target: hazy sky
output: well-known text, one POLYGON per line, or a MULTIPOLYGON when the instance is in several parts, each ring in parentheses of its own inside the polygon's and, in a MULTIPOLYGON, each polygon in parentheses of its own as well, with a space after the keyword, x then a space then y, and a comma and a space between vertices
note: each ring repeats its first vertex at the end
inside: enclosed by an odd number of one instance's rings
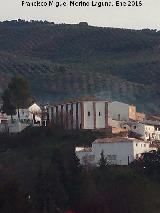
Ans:
MULTIPOLYGON (((0 0, 0 20, 6 20, 17 19, 19 18, 29 20, 33 19, 38 20, 44 20, 53 21, 56 23, 77 23, 81 21, 87 21, 90 25, 103 26, 117 27, 128 28, 134 28, 138 29, 145 28, 160 29, 160 0, 142 0, 143 6, 141 7, 108 7, 97 8, 89 7, 83 8, 85 7, 69 7, 69 6, 61 8, 49 7, 21 7, 21 0, 0 0)), ((113 3, 115 3, 115 0, 109 0, 113 3)), ((70 0, 66 0, 67 4, 70 0)), ((28 0, 26 1, 32 1, 28 0)))

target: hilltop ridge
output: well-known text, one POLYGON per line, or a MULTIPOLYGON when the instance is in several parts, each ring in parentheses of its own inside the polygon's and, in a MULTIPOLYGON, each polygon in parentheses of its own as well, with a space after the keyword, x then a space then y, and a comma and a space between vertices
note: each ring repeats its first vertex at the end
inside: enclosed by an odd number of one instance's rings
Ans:
POLYGON ((159 90, 160 74, 160 54, 159 50, 160 32, 155 30, 135 30, 97 27, 89 26, 85 23, 72 25, 66 24, 60 24, 38 21, 27 22, 22 20, 12 21, 0 22, 0 93, 5 88, 11 76, 19 73, 24 75, 31 83, 33 92, 39 101, 54 101, 93 95, 101 98, 112 99, 126 102, 136 104, 140 110, 155 113, 159 112, 160 108, 160 94, 159 90))

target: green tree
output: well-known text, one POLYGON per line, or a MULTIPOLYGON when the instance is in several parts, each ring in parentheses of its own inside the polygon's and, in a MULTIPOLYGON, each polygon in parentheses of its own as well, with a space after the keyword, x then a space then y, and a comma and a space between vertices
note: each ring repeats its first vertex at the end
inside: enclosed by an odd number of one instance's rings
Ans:
POLYGON ((10 90, 6 89, 3 94, 2 97, 3 102, 2 111, 3 113, 7 113, 6 114, 11 116, 11 121, 13 121, 13 115, 17 114, 16 113, 16 109, 15 106, 11 103, 9 91, 10 90))
POLYGON ((101 155, 101 157, 98 164, 99 164, 99 167, 103 169, 104 167, 105 169, 108 164, 107 159, 104 154, 104 153, 103 149, 100 155, 101 155))
POLYGON ((7 110, 6 111, 12 106, 18 110, 18 116, 20 120, 19 113, 19 109, 21 108, 25 108, 32 103, 32 98, 29 84, 27 80, 22 76, 20 75, 18 75, 12 78, 10 84, 9 82, 8 88, 4 91, 4 95, 3 102, 6 97, 6 101, 4 103, 5 106, 6 104, 8 105, 4 108, 7 110), (8 101, 8 104, 7 104, 7 100, 8 101))

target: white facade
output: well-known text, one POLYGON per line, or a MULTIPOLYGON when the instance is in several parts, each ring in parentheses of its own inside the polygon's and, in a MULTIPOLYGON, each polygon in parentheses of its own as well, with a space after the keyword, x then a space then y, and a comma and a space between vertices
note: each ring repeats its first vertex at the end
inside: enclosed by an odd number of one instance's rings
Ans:
POLYGON ((0 124, 7 123, 8 119, 6 114, 4 114, 0 113, 0 124))
POLYGON ((107 160, 109 164, 122 165, 127 165, 133 161, 133 160, 138 158, 140 157, 142 153, 148 152, 152 150, 156 150, 156 148, 150 148, 150 143, 148 142, 143 141, 131 138, 106 138, 102 139, 98 139, 96 140, 92 143, 92 147, 90 148, 77 147, 75 151, 77 156, 80 160, 80 163, 84 165, 89 164, 94 165, 98 165, 98 163, 100 159, 102 151, 107 160))
POLYGON ((94 101, 86 100, 84 101, 80 101, 64 103, 51 106, 48 107, 49 119, 49 121, 55 123, 53 124, 58 125, 62 126, 67 129, 104 129, 108 127, 108 102, 106 101, 94 101))
POLYGON ((6 116, 8 115, 3 114, 3 122, 1 125, 1 116, 0 119, 0 132, 16 133, 20 132, 26 128, 26 127, 31 126, 39 126, 41 125, 42 111, 40 107, 36 104, 34 102, 34 104, 30 106, 30 107, 26 109, 22 109, 16 110, 16 114, 12 116, 12 118, 11 120, 11 116, 6 116), (4 120, 5 117, 6 120, 4 120))
POLYGON ((111 102, 109 104, 109 117, 114 120, 121 121, 128 121, 129 119, 129 105, 121 102, 115 101, 111 102))
MULTIPOLYGON (((40 107, 35 103, 34 104, 29 107, 29 108, 16 110, 16 115, 13 115, 13 121, 15 121, 15 122, 19 120, 22 122, 27 123, 31 123, 29 124, 37 123, 35 122, 41 123, 41 117, 42 111, 40 107)), ((8 115, 8 119, 11 119, 10 115, 9 117, 8 115)))
POLYGON ((145 123, 128 122, 128 123, 121 124, 123 128, 124 128, 129 131, 139 134, 142 138, 142 139, 147 140, 160 140, 160 129, 159 127, 155 127, 154 125, 145 124, 145 123))
POLYGON ((8 132, 11 133, 18 133, 24 130, 28 125, 25 123, 17 122, 15 123, 10 123, 8 126, 8 132))

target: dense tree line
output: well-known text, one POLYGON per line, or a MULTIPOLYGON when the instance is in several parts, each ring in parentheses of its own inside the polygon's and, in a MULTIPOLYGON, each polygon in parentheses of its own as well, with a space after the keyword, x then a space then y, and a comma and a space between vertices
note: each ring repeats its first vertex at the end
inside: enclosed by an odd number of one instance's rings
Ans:
POLYGON ((143 163, 140 161, 135 163, 129 167, 116 167, 108 165, 102 151, 99 167, 89 167, 85 169, 81 166, 74 152, 74 147, 77 145, 81 146, 85 144, 88 145, 97 137, 106 137, 105 133, 95 133, 88 131, 63 131, 59 129, 54 129, 50 128, 40 128, 28 129, 22 133, 16 136, 0 135, 0 154, 1 166, 0 189, 0 201, 1 211, 4 213, 22 212, 27 213, 60 213, 70 211, 78 213, 86 213, 90 212, 95 213, 119 213, 120 211, 124 213, 154 213, 159 212, 160 183, 158 178, 159 172, 159 154, 145 156, 143 163), (158 174, 155 179, 155 172, 158 174), (144 169, 144 161, 146 169, 144 169))

